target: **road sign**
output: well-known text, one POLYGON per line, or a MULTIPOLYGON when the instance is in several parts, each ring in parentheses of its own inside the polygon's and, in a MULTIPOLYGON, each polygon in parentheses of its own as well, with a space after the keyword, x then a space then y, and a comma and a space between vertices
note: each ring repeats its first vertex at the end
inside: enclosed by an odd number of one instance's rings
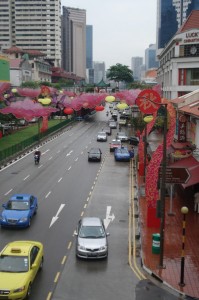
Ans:
MULTIPOLYGON (((190 176, 190 174, 187 168, 181 167, 166 167, 166 175, 165 182, 167 183, 171 183, 178 184, 185 183, 189 180, 190 176)), ((161 181, 162 179, 162 169, 160 166, 159 171, 159 177, 161 181)))

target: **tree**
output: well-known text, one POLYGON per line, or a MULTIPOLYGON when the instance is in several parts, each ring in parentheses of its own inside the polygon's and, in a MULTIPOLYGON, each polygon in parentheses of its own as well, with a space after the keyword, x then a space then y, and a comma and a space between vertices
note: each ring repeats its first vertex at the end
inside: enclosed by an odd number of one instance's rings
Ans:
POLYGON ((116 65, 110 67, 107 71, 107 78, 114 81, 118 83, 119 86, 119 82, 121 82, 130 83, 134 81, 133 75, 133 71, 128 68, 128 66, 117 63, 116 65))

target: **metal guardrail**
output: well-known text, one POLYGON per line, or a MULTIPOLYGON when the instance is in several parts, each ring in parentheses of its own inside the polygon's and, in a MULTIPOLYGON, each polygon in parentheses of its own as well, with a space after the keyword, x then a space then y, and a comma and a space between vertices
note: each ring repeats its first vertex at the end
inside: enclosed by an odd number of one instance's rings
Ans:
POLYGON ((61 130, 61 129, 74 121, 73 119, 68 120, 68 119, 48 129, 44 132, 41 132, 19 143, 15 145, 9 147, 5 149, 0 151, 0 163, 2 163, 11 157, 16 155, 21 152, 30 147, 37 144, 47 136, 57 131, 61 130))

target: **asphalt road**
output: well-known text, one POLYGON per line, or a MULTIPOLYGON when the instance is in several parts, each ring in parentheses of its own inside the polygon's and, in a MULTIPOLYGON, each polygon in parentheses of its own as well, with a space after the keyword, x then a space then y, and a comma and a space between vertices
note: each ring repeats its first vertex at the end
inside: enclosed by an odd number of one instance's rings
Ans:
MULTIPOLYGON (((128 258, 128 211, 130 202, 129 183, 129 163, 114 162, 113 153, 109 152, 108 142, 100 143, 96 141, 97 132, 104 126, 107 118, 104 111, 92 122, 81 122, 74 126, 67 128, 60 136, 41 147, 41 161, 38 166, 34 166, 33 154, 29 154, 8 167, 0 171, 0 205, 6 201, 13 193, 31 193, 37 196, 39 200, 39 207, 37 215, 33 218, 31 228, 19 230, 4 229, 0 230, 0 250, 9 242, 16 240, 38 240, 44 244, 44 267, 37 277, 33 286, 31 299, 38 300, 68 300, 89 300, 108 299, 112 298, 116 300, 144 299, 180 299, 170 294, 162 286, 158 287, 148 279, 140 280, 129 265, 128 258), (109 241, 109 256, 107 261, 90 261, 76 260, 74 248, 75 244, 74 231, 78 221, 84 215, 99 216, 108 223, 109 241), (93 146, 100 146, 103 154, 103 163, 88 163, 87 152, 93 146)), ((113 133, 109 140, 114 137, 117 130, 113 130, 113 133)))

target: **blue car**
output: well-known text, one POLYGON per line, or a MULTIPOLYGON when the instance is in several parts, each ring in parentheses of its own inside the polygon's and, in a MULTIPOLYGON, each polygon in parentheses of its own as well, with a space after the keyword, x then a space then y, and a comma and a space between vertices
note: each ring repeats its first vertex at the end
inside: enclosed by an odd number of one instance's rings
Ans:
POLYGON ((129 162, 131 158, 130 154, 127 147, 119 147, 121 148, 116 148, 114 152, 115 161, 125 161, 129 162))
POLYGON ((32 217, 37 213, 38 205, 38 201, 37 197, 34 196, 29 194, 14 194, 8 201, 8 202, 2 205, 4 209, 3 210, 0 216, 0 223, 1 227, 22 227, 20 228, 28 227, 30 226, 32 217))

